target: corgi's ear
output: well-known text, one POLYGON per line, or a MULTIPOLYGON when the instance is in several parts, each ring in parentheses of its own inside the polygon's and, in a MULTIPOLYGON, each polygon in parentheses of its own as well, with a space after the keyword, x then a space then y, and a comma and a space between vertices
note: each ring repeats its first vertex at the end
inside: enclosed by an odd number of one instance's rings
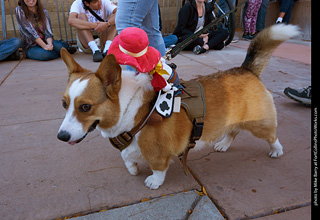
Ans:
POLYGON ((117 97, 118 92, 120 91, 121 85, 121 68, 113 54, 109 54, 104 58, 99 67, 96 73, 96 76, 101 80, 103 84, 106 88, 107 95, 112 99, 117 97))
POLYGON ((65 48, 62 48, 60 52, 61 57, 66 65, 68 69, 69 74, 81 72, 87 71, 79 65, 73 58, 65 48))

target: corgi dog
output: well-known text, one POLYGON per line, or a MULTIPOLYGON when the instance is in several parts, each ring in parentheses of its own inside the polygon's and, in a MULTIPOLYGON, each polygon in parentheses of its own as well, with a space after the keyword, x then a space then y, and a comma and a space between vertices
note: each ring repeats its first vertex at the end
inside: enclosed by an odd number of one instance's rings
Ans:
MULTIPOLYGON (((196 79, 204 87, 206 112, 204 119, 203 133, 195 148, 214 143, 222 137, 222 139, 213 146, 216 151, 226 151, 233 140, 241 130, 250 131, 254 136, 266 140, 270 147, 269 157, 276 158, 283 155, 283 148, 276 135, 277 121, 275 107, 272 96, 260 80, 261 73, 268 64, 271 55, 274 49, 284 41, 299 33, 297 26, 278 24, 265 29, 256 36, 249 46, 246 57, 241 66, 209 75, 201 76, 196 79)), ((122 70, 112 53, 104 58, 96 72, 85 69, 79 65, 64 48, 61 52, 61 56, 68 69, 69 77, 67 87, 63 96, 62 105, 67 111, 58 133, 58 138, 73 145, 84 139, 87 133, 95 129, 99 130, 104 138, 113 138, 126 131, 130 131, 146 117, 149 113, 156 95, 150 82, 152 78, 149 74, 140 74, 130 71, 122 70)), ((145 185, 152 189, 156 189, 163 184, 169 164, 171 158, 179 156, 188 146, 189 140, 193 125, 189 119, 185 110, 181 109, 180 113, 173 113, 170 118, 164 118, 160 124, 148 124, 135 135, 130 145, 121 151, 121 155, 130 174, 137 175, 138 171, 137 163, 142 157, 148 162, 153 173, 145 181, 145 185)))

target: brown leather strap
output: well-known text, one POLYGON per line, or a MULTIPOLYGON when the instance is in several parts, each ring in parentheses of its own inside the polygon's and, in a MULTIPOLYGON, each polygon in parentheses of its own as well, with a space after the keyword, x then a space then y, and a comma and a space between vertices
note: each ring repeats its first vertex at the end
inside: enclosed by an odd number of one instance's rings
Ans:
MULTIPOLYGON (((151 119, 151 117, 155 109, 155 106, 153 106, 153 107, 149 113, 149 114, 144 117, 134 128, 127 132, 124 132, 117 136, 112 138, 109 138, 110 143, 117 149, 121 151, 123 150, 130 145, 132 141, 134 136, 147 124, 149 119, 151 119)), ((157 101, 159 98, 161 93, 159 92, 157 97, 157 101)))

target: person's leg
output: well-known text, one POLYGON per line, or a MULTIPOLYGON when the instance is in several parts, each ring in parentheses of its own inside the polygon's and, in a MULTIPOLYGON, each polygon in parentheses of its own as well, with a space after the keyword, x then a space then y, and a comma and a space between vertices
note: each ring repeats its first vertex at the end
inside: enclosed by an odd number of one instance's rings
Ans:
MULTIPOLYGON (((220 0, 219 3, 219 7, 226 13, 230 11, 229 8, 228 4, 227 4, 226 0, 220 0)), ((229 1, 231 4, 233 8, 235 5, 236 0, 229 0, 229 1)))
POLYGON ((4 60, 9 56, 19 49, 20 46, 21 48, 21 41, 17 38, 16 37, 9 39, 0 41, 0 61, 4 60))
POLYGON ((258 32, 262 31, 265 27, 265 19, 267 12, 267 10, 269 3, 270 0, 262 0, 262 2, 259 10, 257 19, 256 24, 256 28, 257 32, 258 32))
POLYGON ((150 9, 149 13, 146 16, 142 24, 142 29, 145 30, 148 36, 149 40, 149 45, 157 49, 161 54, 161 56, 164 56, 166 52, 165 47, 164 41, 161 33, 159 29, 159 14, 158 1, 157 1, 152 0, 153 4, 150 9))
MULTIPOLYGON (((89 42, 94 41, 93 35, 91 30, 87 29, 83 30, 81 29, 77 29, 77 35, 78 39, 80 42, 83 48, 87 49, 91 47, 88 44, 89 42)), ((88 21, 86 14, 79 14, 78 18, 83 20, 88 21)))
POLYGON ((214 31, 211 34, 209 40, 207 44, 209 47, 209 49, 213 49, 220 50, 224 48, 224 41, 228 36, 228 31, 227 31, 223 29, 222 30, 214 31))
POLYGON ((53 40, 53 45, 55 53, 60 57, 60 52, 62 48, 68 49, 69 45, 65 42, 56 40, 53 40))
POLYGON ((291 0, 289 1, 289 5, 285 14, 283 18, 283 23, 285 23, 289 24, 290 19, 291 17, 291 13, 293 8, 294 2, 295 1, 291 0))
POLYGON ((59 55, 53 50, 49 51, 45 50, 40 46, 38 45, 37 45, 30 47, 26 52, 26 54, 27 58, 42 61, 46 61, 54 59, 59 58, 59 55))
POLYGON ((280 9, 279 16, 276 22, 277 23, 281 22, 280 23, 284 22, 285 23, 289 23, 291 15, 292 7, 293 9, 294 1, 292 0, 283 0, 281 1, 280 2, 280 9))
POLYGON ((165 49, 163 39, 160 31, 159 30, 159 21, 158 4, 156 0, 120 0, 118 4, 116 16, 116 28, 119 34, 124 29, 128 27, 137 27, 143 29, 147 33, 149 40, 149 45, 154 47, 159 50, 162 56, 165 54, 165 49))
POLYGON ((106 31, 101 34, 100 39, 101 51, 106 54, 107 51, 113 40, 117 34, 116 26, 111 26, 111 27, 106 30, 106 31))
POLYGON ((262 0, 254 0, 253 8, 252 13, 252 17, 250 26, 251 34, 255 34, 256 30, 256 23, 258 14, 262 0))
POLYGON ((194 48, 194 47, 198 46, 198 45, 202 47, 203 45, 203 39, 199 37, 197 38, 186 47, 185 48, 184 50, 193 50, 194 48))
POLYGON ((167 47, 177 44, 178 40, 178 37, 175 35, 170 35, 163 37, 163 38, 165 46, 166 47, 167 47))

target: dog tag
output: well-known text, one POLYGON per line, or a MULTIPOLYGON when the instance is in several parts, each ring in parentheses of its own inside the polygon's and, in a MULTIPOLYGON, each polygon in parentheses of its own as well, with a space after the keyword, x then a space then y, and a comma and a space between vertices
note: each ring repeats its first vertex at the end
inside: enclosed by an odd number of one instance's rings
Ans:
POLYGON ((181 97, 175 97, 174 102, 173 112, 175 112, 179 113, 180 112, 181 102, 181 97))

